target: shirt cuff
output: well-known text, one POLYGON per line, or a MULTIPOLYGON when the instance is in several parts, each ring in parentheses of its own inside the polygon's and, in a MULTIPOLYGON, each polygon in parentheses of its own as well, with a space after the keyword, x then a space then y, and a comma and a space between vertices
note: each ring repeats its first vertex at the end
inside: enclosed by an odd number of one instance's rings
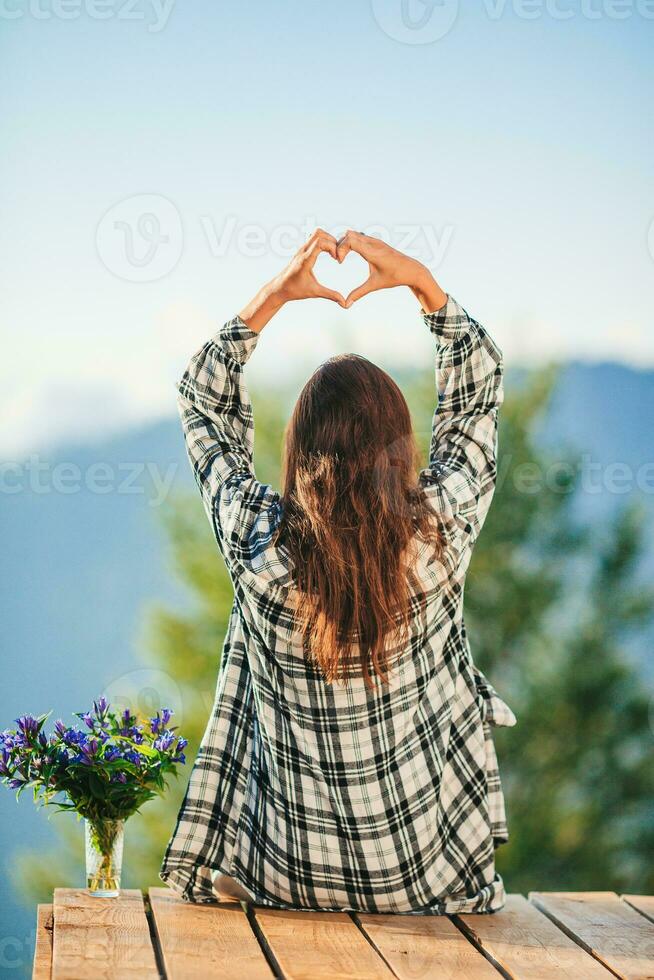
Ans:
POLYGON ((440 309, 433 313, 423 313, 423 319, 431 331, 437 338, 445 340, 455 340, 467 331, 470 324, 470 319, 466 312, 455 299, 448 295, 447 303, 440 309))
POLYGON ((251 330, 238 315, 224 324, 211 339, 214 344, 222 350, 235 362, 242 365, 247 361, 257 345, 259 334, 251 330))

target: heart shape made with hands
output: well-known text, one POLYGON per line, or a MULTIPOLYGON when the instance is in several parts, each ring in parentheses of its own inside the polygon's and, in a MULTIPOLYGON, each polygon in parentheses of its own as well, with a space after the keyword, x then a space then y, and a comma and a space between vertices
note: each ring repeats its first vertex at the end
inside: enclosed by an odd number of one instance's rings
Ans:
POLYGON ((321 253, 316 260, 313 271, 316 278, 321 284, 340 293, 346 299, 351 291, 361 285, 368 279, 370 272, 368 262, 355 252, 351 251, 344 258, 342 263, 337 262, 328 252, 321 253))

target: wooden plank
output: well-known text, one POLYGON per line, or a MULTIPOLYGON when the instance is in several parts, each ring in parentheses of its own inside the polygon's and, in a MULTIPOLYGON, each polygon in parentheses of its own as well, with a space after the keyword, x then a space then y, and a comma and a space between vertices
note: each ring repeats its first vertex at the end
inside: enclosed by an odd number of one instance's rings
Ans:
POLYGON ((454 924, 445 916, 407 916, 388 914, 356 914, 355 919, 400 980, 462 980, 497 980, 499 974, 454 924))
POLYGON ((183 980, 231 977, 255 980, 270 980, 273 975, 240 903, 226 903, 218 905, 201 905, 185 903, 170 889, 163 887, 149 888, 149 896, 160 949, 168 980, 183 980))
POLYGON ((622 895, 621 898, 643 915, 654 922, 654 896, 634 895, 622 895))
POLYGON ((500 912, 489 914, 470 914, 454 916, 454 920, 509 976, 526 980, 546 980, 556 977, 608 980, 610 973, 542 914, 521 895, 507 895, 506 904, 500 912))
POLYGON ((568 893, 530 892, 530 899, 561 928, 620 977, 626 980, 649 980, 654 976, 654 924, 619 899, 614 892, 568 893))
POLYGON ((83 889, 56 888, 54 892, 53 980, 94 980, 126 978, 159 978, 141 891, 122 889, 119 898, 95 898, 83 889))
POLYGON ((287 911, 256 906, 255 912, 258 925, 282 971, 286 980, 390 980, 394 975, 366 939, 350 916, 342 912, 287 911))
POLYGON ((37 909, 37 916, 34 963, 33 967, 32 980, 51 980, 52 966, 53 922, 53 906, 46 904, 38 904, 37 909))

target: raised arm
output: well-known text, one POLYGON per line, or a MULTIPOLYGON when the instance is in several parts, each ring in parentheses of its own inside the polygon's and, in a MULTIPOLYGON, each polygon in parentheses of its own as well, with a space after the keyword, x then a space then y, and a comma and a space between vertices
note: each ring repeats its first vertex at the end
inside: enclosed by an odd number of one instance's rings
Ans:
POLYGON ((252 459, 254 430, 252 409, 243 374, 244 366, 256 346, 260 331, 286 302, 309 297, 323 297, 345 305, 341 295, 320 285, 312 274, 313 266, 320 251, 336 252, 336 240, 318 229, 283 272, 260 290, 240 314, 227 322, 192 358, 178 386, 178 404, 189 458, 212 528, 230 571, 239 571, 256 559, 274 527, 279 496, 274 490, 256 480, 252 459))
POLYGON ((489 509, 496 483, 497 427, 498 410, 503 400, 503 365, 501 353, 488 333, 450 296, 445 305, 435 313, 423 313, 423 318, 436 339, 436 382, 438 402, 433 419, 429 466, 421 475, 423 484, 434 492, 443 516, 453 521, 456 546, 456 563, 460 572, 465 571, 475 542, 489 509))
POLYGON ((420 303, 425 321, 436 338, 436 377, 438 402, 433 421, 429 465, 421 474, 421 482, 434 499, 434 506, 449 529, 450 555, 459 575, 465 571, 475 541, 488 511, 495 486, 496 469, 497 413, 503 397, 502 378, 503 374, 502 355, 485 330, 453 299, 445 294, 428 269, 419 262, 395 250, 381 240, 350 231, 339 243, 338 254, 340 261, 351 249, 366 258, 370 269, 369 279, 347 297, 347 306, 372 291, 404 285, 410 288, 420 303))
POLYGON ((192 358, 178 386, 178 404, 188 455, 211 526, 229 568, 248 561, 254 522, 264 509, 270 509, 276 502, 276 494, 268 487, 257 482, 254 474, 252 456, 254 432, 252 410, 242 370, 257 343, 257 336, 238 316, 230 320, 192 358))

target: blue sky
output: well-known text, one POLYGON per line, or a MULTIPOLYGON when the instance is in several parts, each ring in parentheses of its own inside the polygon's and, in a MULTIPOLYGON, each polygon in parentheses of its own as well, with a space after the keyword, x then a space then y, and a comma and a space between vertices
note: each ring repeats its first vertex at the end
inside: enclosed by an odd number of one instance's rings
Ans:
MULTIPOLYGON (((174 412, 174 382, 192 352, 219 322, 234 314, 286 261, 286 253, 312 225, 374 229, 432 266, 442 284, 493 331, 510 365, 577 357, 654 367, 651 309, 654 296, 654 191, 652 135, 654 6, 651 0, 489 0, 464 6, 451 0, 360 0, 356 3, 137 0, 4 0, 0 4, 0 123, 4 151, 0 160, 3 358, 0 363, 0 450, 10 458, 63 439, 84 438, 174 412)), ((335 350, 355 349, 390 367, 428 363, 431 348, 409 293, 398 291, 370 296, 346 313, 323 301, 290 306, 264 333, 250 371, 258 387, 307 371, 335 350)), ((321 270, 333 282, 365 275, 353 266, 321 270)))

